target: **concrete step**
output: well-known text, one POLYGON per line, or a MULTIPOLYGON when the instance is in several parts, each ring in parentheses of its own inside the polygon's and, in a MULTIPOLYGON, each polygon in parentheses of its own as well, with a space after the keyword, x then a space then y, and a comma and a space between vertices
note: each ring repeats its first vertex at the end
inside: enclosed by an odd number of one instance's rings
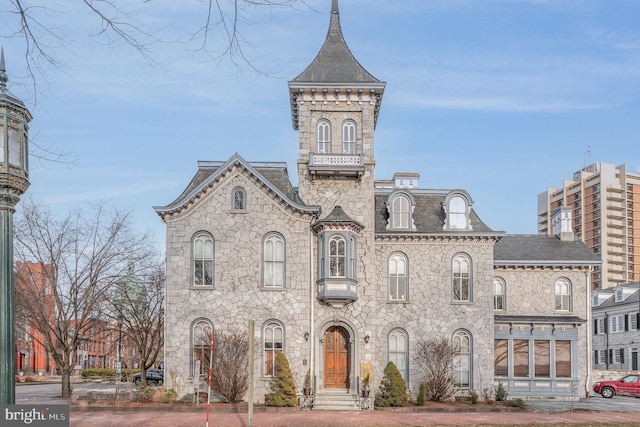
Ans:
POLYGON ((319 392, 315 396, 313 410, 342 411, 350 411, 359 410, 359 400, 358 396, 349 393, 344 390, 331 390, 319 392))

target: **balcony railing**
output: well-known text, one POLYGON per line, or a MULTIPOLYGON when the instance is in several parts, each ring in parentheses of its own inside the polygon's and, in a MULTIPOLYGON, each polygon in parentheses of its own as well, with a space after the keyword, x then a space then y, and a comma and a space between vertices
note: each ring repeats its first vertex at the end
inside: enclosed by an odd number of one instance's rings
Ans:
POLYGON ((361 154, 343 154, 321 153, 311 153, 309 161, 309 171, 313 177, 322 175, 323 176, 337 175, 348 176, 354 176, 359 178, 364 172, 364 156, 361 154))

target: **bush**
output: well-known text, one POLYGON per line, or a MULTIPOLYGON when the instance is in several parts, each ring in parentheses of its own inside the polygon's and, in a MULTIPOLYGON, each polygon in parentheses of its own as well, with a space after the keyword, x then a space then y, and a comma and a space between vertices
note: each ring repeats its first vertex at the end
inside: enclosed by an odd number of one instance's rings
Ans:
POLYGON ((375 406, 384 407, 395 407, 406 406, 408 402, 408 395, 406 389, 406 385, 400 373, 393 362, 389 361, 384 370, 384 375, 378 392, 375 398, 375 406))
POLYGON ((27 376, 24 381, 25 382, 35 382, 35 379, 33 377, 29 376, 27 376))
MULTIPOLYGON (((99 369, 95 368, 93 369, 84 369, 82 372, 82 378, 99 377, 116 377, 116 369, 99 369)), ((129 375, 134 374, 140 372, 140 369, 132 369, 126 368, 128 369, 121 369, 122 378, 126 380, 129 375)))
POLYGON ((426 388, 423 382, 420 385, 418 394, 417 399, 417 405, 420 406, 424 406, 426 399, 426 388))
POLYGON ((164 391, 163 402, 166 403, 170 403, 176 401, 177 397, 177 393, 175 389, 168 389, 164 391))
POLYGON ((503 406, 515 407, 523 409, 526 407, 526 403, 521 399, 517 399, 507 400, 503 402, 503 406))
POLYGON ((479 397, 478 393, 472 390, 470 390, 469 393, 469 397, 472 404, 477 404, 479 401, 479 397))
POLYGON ((138 388, 134 399, 139 402, 143 402, 147 403, 152 401, 154 396, 154 389, 147 385, 139 387, 138 388))
POLYGON ((417 343, 414 355, 414 360, 418 368, 423 374, 422 381, 425 385, 426 397, 429 400, 438 402, 447 400, 452 397, 455 391, 452 367, 452 359, 456 353, 455 349, 446 338, 422 340, 417 343))
POLYGON ((495 391, 495 400, 498 402, 502 402, 506 400, 508 396, 508 393, 502 382, 499 382, 499 383, 495 391))
POLYGON ((271 387, 272 393, 265 395, 265 404, 268 406, 283 407, 288 407, 297 406, 297 399, 296 386, 286 357, 282 352, 276 353, 274 375, 271 382, 271 387))

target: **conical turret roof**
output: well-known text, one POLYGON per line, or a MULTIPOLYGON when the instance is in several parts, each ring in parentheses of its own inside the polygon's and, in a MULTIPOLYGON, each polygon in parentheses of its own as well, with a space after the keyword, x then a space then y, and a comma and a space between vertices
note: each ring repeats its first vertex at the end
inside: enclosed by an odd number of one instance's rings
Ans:
POLYGON ((289 83, 315 83, 328 84, 332 83, 349 84, 381 84, 382 82, 369 73, 354 57, 346 43, 341 29, 338 4, 338 0, 333 0, 331 12, 330 23, 325 42, 317 55, 310 65, 299 75, 289 83))

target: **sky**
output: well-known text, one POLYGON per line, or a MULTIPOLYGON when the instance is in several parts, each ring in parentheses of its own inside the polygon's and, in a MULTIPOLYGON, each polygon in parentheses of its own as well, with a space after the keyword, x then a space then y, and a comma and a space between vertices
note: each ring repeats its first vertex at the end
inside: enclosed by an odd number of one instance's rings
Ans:
MULTIPOLYGON (((559 185, 589 163, 626 164, 631 171, 640 172, 640 1, 634 0, 342 0, 339 5, 343 34, 354 56, 370 73, 387 84, 375 133, 376 179, 392 179, 394 172, 418 172, 422 189, 467 189, 480 218, 492 229, 512 233, 536 234, 537 194, 559 185)), ((248 9, 240 26, 250 64, 235 65, 226 57, 213 59, 199 48, 200 34, 188 39, 203 23, 204 2, 196 0, 121 1, 130 11, 133 21, 155 35, 145 56, 121 43, 108 44, 96 17, 90 15, 80 1, 59 0, 54 4, 63 13, 41 12, 40 21, 64 36, 67 46, 50 50, 63 69, 43 65, 35 92, 27 76, 23 40, 10 34, 17 24, 7 5, 0 7, 0 43, 4 48, 10 91, 24 101, 34 117, 29 127, 32 144, 68 154, 64 163, 31 159, 29 196, 60 212, 101 202, 132 211, 136 229, 150 232, 163 248, 164 226, 151 206, 168 205, 182 192, 197 170, 197 160, 226 160, 236 152, 249 161, 286 161, 293 184, 297 185, 298 134, 292 127, 287 84, 311 63, 326 37, 331 0, 298 1, 294 8, 248 9)), ((223 51, 215 31, 209 45, 214 57, 223 51)))

